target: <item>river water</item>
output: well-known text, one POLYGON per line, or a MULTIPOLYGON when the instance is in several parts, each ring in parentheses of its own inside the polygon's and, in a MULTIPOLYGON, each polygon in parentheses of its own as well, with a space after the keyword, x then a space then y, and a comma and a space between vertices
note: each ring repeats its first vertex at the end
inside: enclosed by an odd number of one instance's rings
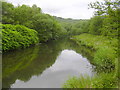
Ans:
POLYGON ((2 78, 3 82, 3 88, 61 88, 65 82, 65 81, 74 76, 79 77, 81 76, 79 75, 85 76, 87 76, 86 75, 91 77, 95 75, 94 66, 90 63, 91 55, 92 57, 92 52, 89 50, 83 47, 78 46, 73 42, 67 39, 62 40, 54 41, 53 41, 46 43, 36 45, 26 49, 11 51, 3 54, 3 59, 2 57, 3 63, 3 74, 2 78))

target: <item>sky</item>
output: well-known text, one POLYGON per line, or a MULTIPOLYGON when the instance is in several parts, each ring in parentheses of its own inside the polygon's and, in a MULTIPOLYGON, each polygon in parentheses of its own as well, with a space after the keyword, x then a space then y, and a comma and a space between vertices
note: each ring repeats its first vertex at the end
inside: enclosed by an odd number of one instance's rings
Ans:
MULTIPOLYGON (((56 16, 66 18, 81 19, 90 19, 93 15, 94 9, 87 9, 89 8, 88 5, 90 2, 95 2, 96 0, 7 0, 9 2, 15 5, 19 5, 17 4, 21 5, 23 4, 31 6, 34 4, 35 4, 42 9, 43 13, 45 13, 49 14, 53 16, 56 16)), ((96 1, 104 1, 102 0, 98 0, 96 1)))

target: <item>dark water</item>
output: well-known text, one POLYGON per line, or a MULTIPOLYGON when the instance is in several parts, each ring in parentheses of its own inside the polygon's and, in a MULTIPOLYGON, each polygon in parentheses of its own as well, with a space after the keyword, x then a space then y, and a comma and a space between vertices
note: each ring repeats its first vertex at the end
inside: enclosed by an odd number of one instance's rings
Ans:
POLYGON ((14 51, 3 54, 3 59, 2 57, 3 63, 3 74, 2 78, 3 82, 3 88, 58 88, 62 87, 62 86, 66 80, 68 80, 70 77, 75 76, 79 77, 81 75, 85 76, 86 75, 91 76, 91 77, 95 74, 94 70, 94 66, 92 64, 91 65, 89 60, 92 58, 92 52, 89 50, 83 47, 78 46, 73 42, 72 42, 67 39, 63 39, 65 40, 53 41, 49 42, 45 44, 40 44, 26 49, 14 51))

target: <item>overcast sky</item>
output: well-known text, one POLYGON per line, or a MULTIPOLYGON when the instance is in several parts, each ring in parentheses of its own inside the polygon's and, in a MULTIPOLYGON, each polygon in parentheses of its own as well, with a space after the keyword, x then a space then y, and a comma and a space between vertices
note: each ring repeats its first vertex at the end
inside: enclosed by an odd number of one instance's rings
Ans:
MULTIPOLYGON (((94 10, 92 9, 88 9, 88 4, 91 2, 95 2, 96 0, 7 0, 9 2, 14 3, 12 4, 16 5, 20 4, 18 5, 25 4, 31 6, 34 4, 35 4, 39 7, 41 8, 44 13, 48 13, 48 14, 60 17, 66 18, 81 19, 88 19, 93 16, 93 14, 94 10)), ((96 1, 104 1, 102 0, 98 0, 96 1)))

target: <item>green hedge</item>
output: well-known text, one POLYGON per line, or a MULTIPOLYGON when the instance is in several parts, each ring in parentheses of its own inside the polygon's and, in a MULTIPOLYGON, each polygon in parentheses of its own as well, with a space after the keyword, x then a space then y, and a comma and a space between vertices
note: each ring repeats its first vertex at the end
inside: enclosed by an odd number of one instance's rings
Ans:
POLYGON ((34 30, 33 30, 21 25, 14 25, 6 24, 2 24, 2 50, 4 51, 11 50, 19 48, 24 48, 30 46, 30 45, 38 43, 39 40, 37 36, 37 32, 34 30))

